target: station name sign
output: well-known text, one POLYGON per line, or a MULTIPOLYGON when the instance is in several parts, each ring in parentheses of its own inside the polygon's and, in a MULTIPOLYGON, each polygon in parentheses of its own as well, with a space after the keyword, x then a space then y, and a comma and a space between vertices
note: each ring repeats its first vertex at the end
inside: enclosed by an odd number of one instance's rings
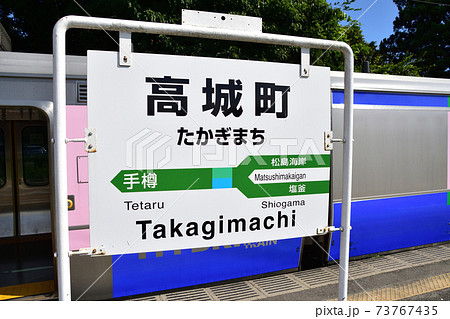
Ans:
POLYGON ((315 235, 317 228, 327 227, 330 180, 330 152, 324 150, 324 132, 330 131, 330 76, 328 68, 311 67, 310 77, 300 77, 300 65, 250 61, 133 53, 131 67, 119 67, 117 61, 117 52, 88 51, 88 126, 97 131, 97 153, 89 153, 89 198, 91 247, 102 247, 108 255, 184 249, 285 239, 315 235))

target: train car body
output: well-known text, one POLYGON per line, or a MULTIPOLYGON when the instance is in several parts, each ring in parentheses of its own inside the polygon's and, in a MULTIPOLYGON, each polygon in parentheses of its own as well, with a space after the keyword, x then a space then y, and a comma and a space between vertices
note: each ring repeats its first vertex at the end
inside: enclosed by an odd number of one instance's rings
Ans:
MULTIPOLYGON (((355 74, 355 130, 351 245, 350 256, 356 258, 420 246, 450 241, 450 201, 447 193, 450 183, 450 112, 450 80, 417 78, 368 74, 355 74)), ((50 146, 52 111, 44 106, 46 101, 52 101, 52 55, 0 52, 0 250, 6 251, 7 262, 0 265, 9 275, 0 280, 0 287, 36 280, 53 280, 52 241, 52 189, 57 186, 52 185, 51 152, 50 146), (21 248, 12 253, 11 245, 21 248), (24 274, 20 279, 14 269, 24 274)), ((312 238, 297 238, 214 247, 158 252, 93 257, 77 255, 71 257, 72 299, 109 299, 156 292, 257 275, 317 267, 339 259, 339 232, 312 238)), ((69 227, 70 251, 90 247, 88 160, 83 143, 70 143, 67 147, 69 210, 69 227)), ((67 138, 83 138, 87 122, 87 109, 86 58, 69 56, 67 62, 67 138)), ((332 155, 332 179, 329 220, 330 225, 340 226, 342 162, 342 145, 335 145, 332 155)), ((342 137, 343 109, 343 73, 331 71, 332 127, 335 137, 342 137)))

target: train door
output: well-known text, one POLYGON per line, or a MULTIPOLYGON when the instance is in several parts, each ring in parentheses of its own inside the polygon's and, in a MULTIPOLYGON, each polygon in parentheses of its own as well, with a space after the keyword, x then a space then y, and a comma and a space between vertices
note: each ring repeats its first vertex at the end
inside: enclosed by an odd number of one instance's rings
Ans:
POLYGON ((7 288, 22 286, 26 289, 36 291, 37 293, 46 292, 53 287, 54 272, 52 248, 52 225, 50 207, 50 187, 48 126, 45 118, 39 110, 31 108, 0 108, 0 256, 0 296, 7 296, 3 299, 8 299, 7 288), (42 291, 38 288, 43 282, 46 288, 42 291))

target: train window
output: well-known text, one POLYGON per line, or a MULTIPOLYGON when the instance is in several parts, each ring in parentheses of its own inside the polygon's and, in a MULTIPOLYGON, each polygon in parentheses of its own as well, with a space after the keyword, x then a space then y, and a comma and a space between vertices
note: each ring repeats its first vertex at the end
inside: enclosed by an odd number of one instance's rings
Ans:
POLYGON ((4 134, 2 129, 0 129, 0 187, 4 186, 6 183, 6 175, 5 147, 4 134))
POLYGON ((47 132, 47 128, 43 126, 31 126, 23 128, 22 132, 22 143, 23 165, 23 176, 25 184, 32 186, 41 186, 48 185, 49 181, 48 145, 47 132))

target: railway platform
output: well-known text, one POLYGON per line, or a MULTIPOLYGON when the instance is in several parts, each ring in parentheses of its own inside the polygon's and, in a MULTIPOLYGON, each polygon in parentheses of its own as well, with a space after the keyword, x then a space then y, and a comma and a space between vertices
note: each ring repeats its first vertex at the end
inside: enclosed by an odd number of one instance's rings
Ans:
MULTIPOLYGON (((446 243, 392 254, 350 261, 349 284, 349 301, 375 301, 418 300, 431 301, 450 300, 450 243, 446 243)), ((291 273, 281 274, 242 281, 229 282, 201 287, 191 288, 146 296, 134 297, 126 300, 143 301, 249 301, 253 300, 270 301, 314 301, 337 300, 339 273, 339 266, 335 264, 329 266, 291 273)), ((57 300, 57 296, 53 293, 39 294, 28 296, 12 295, 12 290, 8 291, 8 287, 2 287, 0 291, 0 298, 14 300, 57 300)), ((48 281, 41 284, 49 286, 48 281)))
MULTIPOLYGON (((428 300, 450 300, 450 243, 406 251, 392 254, 350 261, 349 270, 349 300, 358 301, 428 300)), ((335 264, 325 267, 285 274, 201 288, 156 295, 149 297, 136 298, 132 300, 215 300, 222 301, 226 300, 303 301, 314 301, 337 300, 339 273, 339 266, 335 264)))

